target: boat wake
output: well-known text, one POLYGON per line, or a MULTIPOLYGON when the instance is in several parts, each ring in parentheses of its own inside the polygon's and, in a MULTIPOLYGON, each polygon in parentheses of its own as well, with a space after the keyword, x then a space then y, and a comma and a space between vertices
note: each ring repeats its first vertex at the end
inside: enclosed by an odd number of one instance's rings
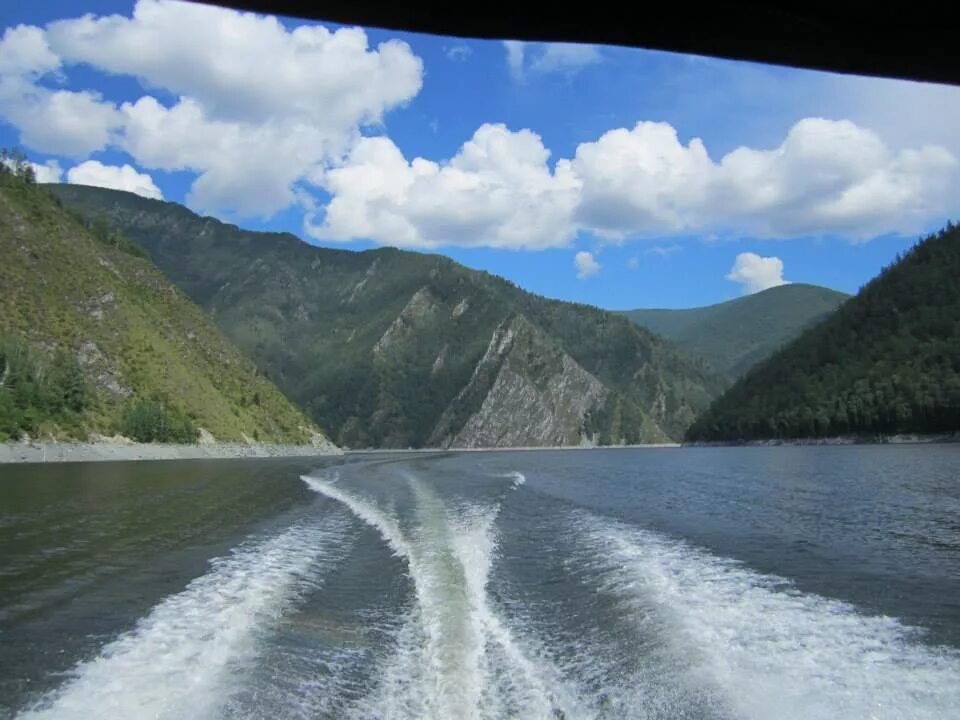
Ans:
POLYGON ((625 613, 636 626, 660 636, 674 667, 681 670, 684 682, 709 694, 732 717, 748 719, 914 718, 935 720, 950 717, 960 705, 960 652, 922 644, 919 632, 890 618, 862 615, 852 605, 795 590, 784 578, 756 573, 738 563, 653 533, 581 512, 572 517, 585 552, 577 561, 588 565, 597 588, 618 597, 625 613))
POLYGON ((299 522, 270 539, 242 544, 229 555, 212 561, 211 571, 191 582, 183 592, 166 598, 138 623, 135 629, 105 646, 97 657, 78 665, 65 685, 19 716, 24 720, 112 718, 174 720, 213 718, 236 688, 234 679, 241 670, 255 661, 261 646, 258 639, 286 609, 322 584, 324 572, 343 551, 349 520, 341 515, 328 516, 299 522))
MULTIPOLYGON (((500 507, 467 504, 449 509, 428 486, 408 474, 407 479, 415 502, 415 522, 407 527, 372 500, 343 489, 334 478, 302 477, 311 489, 344 504, 360 519, 377 530, 395 555, 405 560, 417 599, 396 639, 397 650, 377 673, 382 681, 351 708, 351 718, 459 718, 468 719, 513 717, 536 718, 578 717, 578 700, 557 680, 559 673, 515 636, 492 608, 486 590, 497 543, 494 522, 500 507)), ((520 484, 516 475, 510 475, 515 488, 520 484)))
POLYGON ((923 643, 921 633, 890 618, 865 615, 849 604, 796 590, 787 579, 764 574, 669 537, 581 510, 527 516, 533 496, 520 473, 486 476, 483 502, 450 494, 410 472, 386 478, 330 474, 302 476, 322 511, 266 539, 245 541, 182 591, 162 601, 130 632, 105 646, 98 657, 78 665, 63 686, 17 716, 34 720, 96 718, 138 719, 347 718, 354 720, 486 720, 491 718, 693 720, 825 720, 839 718, 934 720, 953 716, 960 705, 960 652, 923 643))

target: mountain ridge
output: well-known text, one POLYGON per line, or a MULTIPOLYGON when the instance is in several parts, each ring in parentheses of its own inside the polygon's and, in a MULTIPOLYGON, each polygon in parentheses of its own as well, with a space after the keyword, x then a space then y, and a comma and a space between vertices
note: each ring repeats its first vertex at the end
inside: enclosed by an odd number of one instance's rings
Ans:
MULTIPOLYGON (((338 444, 353 447, 423 447, 438 443, 479 443, 460 434, 499 381, 501 390, 515 371, 520 373, 530 406, 559 416, 569 411, 578 416, 575 434, 568 423, 561 434, 563 444, 661 442, 678 438, 723 384, 707 367, 648 331, 615 314, 594 307, 541 298, 489 273, 469 269, 443 256, 380 248, 360 252, 315 247, 288 233, 257 233, 196 215, 182 206, 115 191, 71 185, 52 187, 64 202, 107 222, 140 246, 268 375, 312 417, 333 430, 338 444), (477 372, 501 323, 517 315, 530 325, 505 366, 489 357, 487 371, 477 372), (585 406, 560 392, 560 385, 581 376, 581 369, 610 391, 585 406)), ((561 424, 550 430, 507 433, 511 444, 544 445, 561 424)), ((526 422, 517 403, 503 421, 515 428, 526 422)))
POLYGON ((822 321, 851 296, 832 289, 805 283, 788 283, 753 294, 706 306, 681 309, 661 309, 657 308, 617 311, 706 361, 732 382, 809 327, 822 321))

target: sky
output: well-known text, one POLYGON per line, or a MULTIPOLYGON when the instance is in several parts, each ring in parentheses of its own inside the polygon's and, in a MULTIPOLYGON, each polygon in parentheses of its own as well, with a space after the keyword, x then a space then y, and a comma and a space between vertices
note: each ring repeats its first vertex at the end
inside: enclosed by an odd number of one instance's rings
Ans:
POLYGON ((252 230, 287 230, 318 246, 363 250, 384 245, 444 254, 544 295, 612 309, 701 306, 789 282, 807 282, 853 293, 921 236, 960 216, 960 88, 851 76, 619 47, 475 40, 340 26, 160 0, 100 2, 6 0, 0 9, 0 147, 20 146, 36 165, 38 179, 113 187, 175 202, 252 230))

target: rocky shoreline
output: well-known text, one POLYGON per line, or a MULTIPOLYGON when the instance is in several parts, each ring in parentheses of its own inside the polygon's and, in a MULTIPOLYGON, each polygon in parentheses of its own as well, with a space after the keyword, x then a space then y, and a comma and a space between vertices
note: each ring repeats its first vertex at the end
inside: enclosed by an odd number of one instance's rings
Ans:
POLYGON ((230 458, 251 458, 340 455, 343 451, 331 444, 289 445, 230 443, 209 443, 189 445, 104 442, 87 443, 33 442, 17 442, 13 443, 0 443, 0 464, 12 463, 73 462, 230 458))

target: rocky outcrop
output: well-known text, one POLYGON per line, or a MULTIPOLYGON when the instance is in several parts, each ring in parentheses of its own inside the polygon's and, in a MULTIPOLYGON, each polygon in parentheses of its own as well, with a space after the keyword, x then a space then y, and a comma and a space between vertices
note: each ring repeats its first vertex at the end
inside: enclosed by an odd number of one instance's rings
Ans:
POLYGON ((472 378, 445 413, 434 433, 435 442, 446 447, 503 447, 580 445, 584 439, 584 425, 589 412, 603 404, 609 390, 520 314, 502 322, 493 333, 487 351, 476 367, 472 378), (480 398, 479 407, 472 408, 480 398))
POLYGON ((428 288, 424 286, 417 290, 397 317, 390 325, 373 347, 373 355, 380 355, 386 352, 392 346, 412 336, 420 326, 427 324, 432 316, 438 310, 438 303, 428 288))

